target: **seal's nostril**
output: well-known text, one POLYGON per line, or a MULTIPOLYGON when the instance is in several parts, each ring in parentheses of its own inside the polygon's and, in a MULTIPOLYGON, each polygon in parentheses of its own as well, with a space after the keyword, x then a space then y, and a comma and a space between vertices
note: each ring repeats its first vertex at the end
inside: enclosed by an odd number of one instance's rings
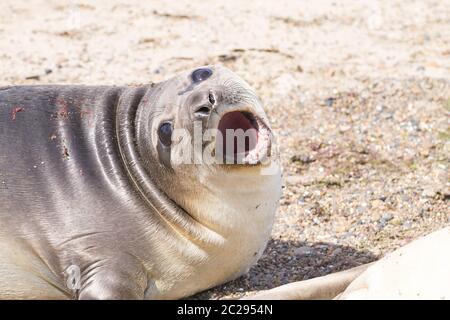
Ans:
POLYGON ((204 105, 195 111, 195 115, 202 117, 206 117, 209 116, 211 109, 209 106, 204 105))
POLYGON ((211 91, 209 91, 208 99, 212 106, 213 105, 216 103, 216 99, 213 92, 211 91))

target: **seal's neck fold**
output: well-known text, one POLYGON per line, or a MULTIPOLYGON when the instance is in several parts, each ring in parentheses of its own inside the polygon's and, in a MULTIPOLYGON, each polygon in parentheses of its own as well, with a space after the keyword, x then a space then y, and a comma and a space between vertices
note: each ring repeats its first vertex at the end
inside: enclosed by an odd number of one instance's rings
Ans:
POLYGON ((146 102, 146 98, 152 93, 148 91, 153 89, 149 87, 144 87, 140 88, 135 88, 125 91, 122 95, 117 106, 116 115, 116 126, 117 140, 122 161, 128 176, 136 189, 142 197, 149 209, 158 214, 174 231, 190 240, 198 243, 211 244, 222 242, 221 236, 210 230, 194 219, 185 211, 181 208, 159 188, 151 177, 151 173, 143 165, 144 161, 138 151, 137 140, 143 137, 137 137, 136 132, 137 122, 142 123, 147 123, 149 119, 137 119, 137 115, 138 109, 141 104, 146 102))

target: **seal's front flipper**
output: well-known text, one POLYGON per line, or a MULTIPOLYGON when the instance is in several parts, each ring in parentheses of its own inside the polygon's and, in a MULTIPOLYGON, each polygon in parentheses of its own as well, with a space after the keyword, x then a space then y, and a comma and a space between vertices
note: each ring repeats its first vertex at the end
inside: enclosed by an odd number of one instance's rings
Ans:
POLYGON ((276 288, 261 292, 253 296, 252 296, 243 299, 260 300, 300 300, 323 299, 333 299, 342 293, 352 281, 374 263, 370 263, 347 270, 308 280, 290 283, 276 288))
POLYGON ((106 265, 93 270, 96 273, 92 275, 87 274, 85 281, 82 279, 82 288, 79 290, 78 299, 83 300, 139 300, 144 299, 145 291, 147 287, 147 275, 143 268, 133 265, 123 264, 121 265, 115 265, 111 268, 106 265))

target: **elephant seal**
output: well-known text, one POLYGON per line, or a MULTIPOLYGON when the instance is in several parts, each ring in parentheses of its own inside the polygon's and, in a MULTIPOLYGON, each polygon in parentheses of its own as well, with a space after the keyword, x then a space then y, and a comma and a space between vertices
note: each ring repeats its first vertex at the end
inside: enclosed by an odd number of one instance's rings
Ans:
POLYGON ((448 248, 450 244, 450 227, 446 227, 422 237, 388 254, 380 260, 343 271, 307 280, 292 283, 258 293, 248 299, 296 299, 300 300, 311 299, 359 300, 366 299, 414 300, 421 299, 450 300, 450 252, 448 248))
POLYGON ((357 299, 366 299, 415 300, 419 299, 450 300, 450 252, 448 248, 450 244, 450 227, 446 227, 418 239, 394 251, 368 267, 363 273, 353 280, 343 292, 335 298, 344 300, 357 299))
POLYGON ((268 240, 281 191, 281 171, 267 117, 258 98, 248 84, 228 69, 218 66, 206 66, 182 73, 167 81, 155 84, 131 87, 107 86, 13 86, 0 88, 0 298, 51 299, 173 299, 185 297, 233 279, 245 273, 260 257, 268 240), (229 131, 245 132, 243 143, 238 136, 228 136, 229 131))

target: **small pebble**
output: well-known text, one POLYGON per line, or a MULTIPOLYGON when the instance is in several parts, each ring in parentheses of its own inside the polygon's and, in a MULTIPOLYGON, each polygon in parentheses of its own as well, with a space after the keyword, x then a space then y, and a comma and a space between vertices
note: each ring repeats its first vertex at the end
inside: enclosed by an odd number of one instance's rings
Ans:
POLYGON ((412 228, 412 222, 410 221, 404 221, 402 225, 405 230, 408 230, 412 228))
POLYGON ((327 98, 325 101, 325 105, 329 107, 332 107, 336 99, 331 97, 327 98))
POLYGON ((422 195, 421 193, 422 197, 427 198, 434 198, 435 194, 436 196, 436 192, 435 190, 431 188, 426 188, 428 189, 423 190, 422 195))
POLYGON ((378 226, 379 227, 382 229, 383 228, 386 226, 387 222, 391 221, 393 219, 393 215, 389 213, 384 213, 386 214, 383 214, 379 221, 378 226))

